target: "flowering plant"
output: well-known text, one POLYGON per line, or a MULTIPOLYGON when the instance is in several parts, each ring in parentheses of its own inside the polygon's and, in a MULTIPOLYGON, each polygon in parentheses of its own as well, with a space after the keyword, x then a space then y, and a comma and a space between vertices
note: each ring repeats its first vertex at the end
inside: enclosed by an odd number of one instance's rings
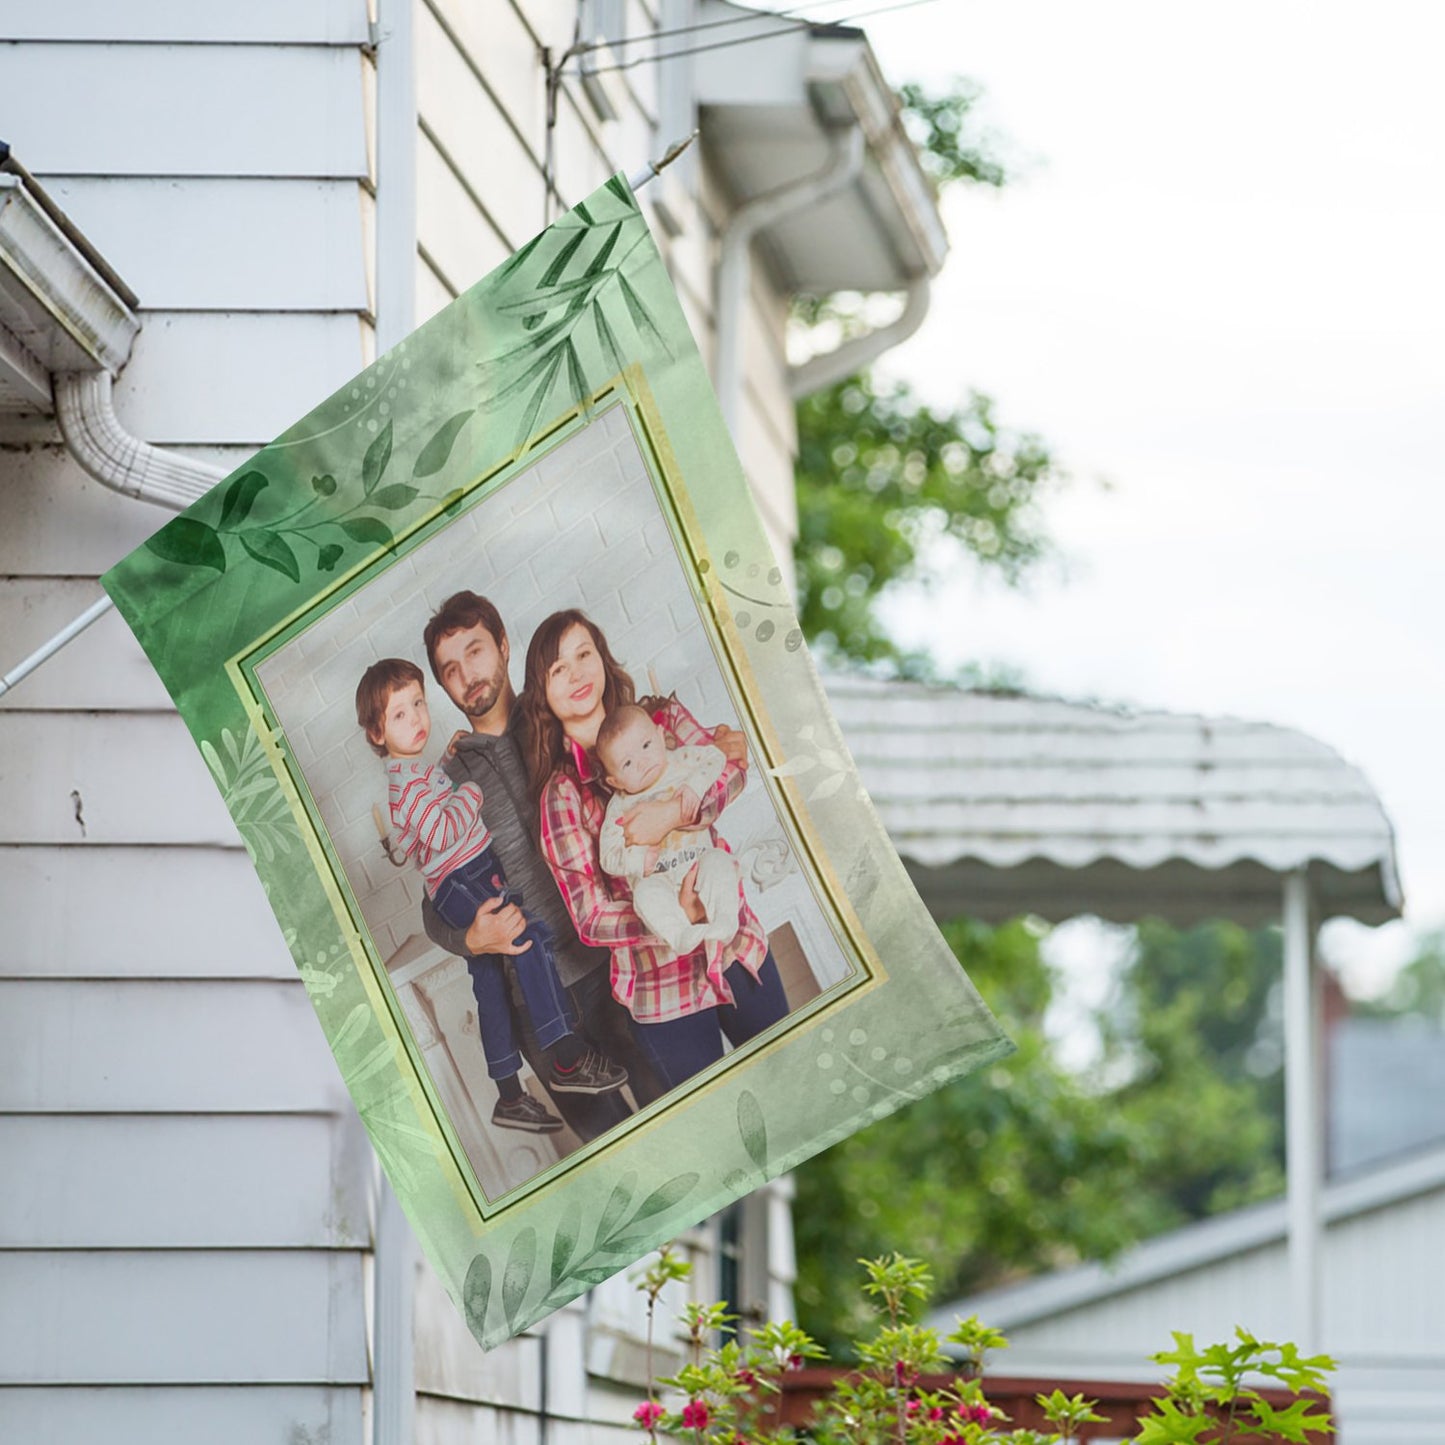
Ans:
MULTIPOLYGON (((986 1352, 1008 1347, 1006 1337, 975 1319, 961 1320, 947 1337, 912 1317, 927 1298, 932 1280, 925 1265, 896 1254, 862 1263, 865 1293, 880 1319, 875 1332, 854 1344, 860 1367, 835 1378, 805 1431, 813 1445, 1074 1445, 1085 1426, 1106 1422, 1093 1400, 1058 1389, 1034 1398, 1051 1431, 1018 1428, 986 1397, 980 1377, 986 1352), (938 1389, 936 1376, 946 1369, 955 1373, 938 1389)), ((783 1379, 825 1352, 792 1322, 769 1323, 715 1347, 709 1341, 736 1321, 721 1305, 687 1304, 682 1311, 689 1361, 672 1377, 653 1379, 651 1361, 656 1305, 667 1282, 686 1280, 691 1269, 668 1246, 641 1272, 638 1287, 648 1298, 648 1398, 633 1414, 654 1445, 661 1435, 678 1436, 695 1445, 784 1445, 802 1438, 782 1418, 783 1379), (660 1388, 682 1401, 675 1409, 658 1402, 660 1388)), ((1302 1357, 1295 1346, 1262 1341, 1239 1328, 1235 1343, 1196 1348, 1190 1335, 1175 1333, 1175 1349, 1151 1357, 1175 1368, 1130 1437, 1131 1445, 1226 1445, 1246 1437, 1304 1445, 1335 1427, 1316 1399, 1304 1396, 1281 1408, 1244 1381, 1261 1375, 1292 1392, 1321 1391, 1335 1362, 1326 1356, 1302 1357)))

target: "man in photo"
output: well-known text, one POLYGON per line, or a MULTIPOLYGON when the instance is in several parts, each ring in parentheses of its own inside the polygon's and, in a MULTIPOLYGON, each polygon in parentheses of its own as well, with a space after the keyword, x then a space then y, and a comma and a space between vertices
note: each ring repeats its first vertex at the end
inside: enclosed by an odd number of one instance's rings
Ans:
MULTIPOLYGON (((552 934, 556 972, 568 995, 579 1032, 628 1071, 631 1092, 641 1107, 661 1093, 653 1072, 635 1046, 624 1009, 611 996, 608 951, 582 945, 536 840, 537 815, 517 734, 522 720, 509 674, 510 642, 501 616, 491 600, 465 590, 448 598, 428 623, 423 638, 433 675, 470 724, 454 740, 442 765, 453 782, 479 784, 485 799, 492 844, 511 886, 521 897, 528 913, 545 921, 552 934)), ((422 905, 425 933, 444 950, 462 957, 492 955, 505 959, 514 1021, 524 1057, 546 1089, 553 1062, 537 1039, 520 999, 512 959, 528 950, 526 915, 516 903, 497 898, 481 905, 468 928, 447 925, 428 897, 422 905)), ((584 1142, 606 1132, 631 1112, 621 1091, 594 1096, 548 1090, 559 1113, 584 1142)))

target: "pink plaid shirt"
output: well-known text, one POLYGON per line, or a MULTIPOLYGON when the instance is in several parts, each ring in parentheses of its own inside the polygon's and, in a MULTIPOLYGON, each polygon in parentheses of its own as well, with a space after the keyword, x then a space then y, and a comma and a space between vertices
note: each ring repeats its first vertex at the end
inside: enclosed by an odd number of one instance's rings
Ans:
MULTIPOLYGON (((680 1018, 734 1000, 723 971, 737 960, 756 978, 766 956, 768 941, 761 924, 740 893, 739 931, 727 944, 709 944, 681 957, 649 932, 633 908, 627 881, 604 874, 599 865, 598 840, 604 819, 607 793, 588 752, 571 742, 571 768, 552 774, 542 796, 541 845, 583 943, 610 949, 613 995, 643 1024, 680 1018)), ((710 746, 713 736, 674 698, 653 716, 672 745, 710 746)), ((702 798, 696 821, 710 825, 726 805, 741 792, 747 777, 741 765, 728 761, 720 777, 702 798)), ((715 845, 726 850, 726 843, 714 835, 715 845)))

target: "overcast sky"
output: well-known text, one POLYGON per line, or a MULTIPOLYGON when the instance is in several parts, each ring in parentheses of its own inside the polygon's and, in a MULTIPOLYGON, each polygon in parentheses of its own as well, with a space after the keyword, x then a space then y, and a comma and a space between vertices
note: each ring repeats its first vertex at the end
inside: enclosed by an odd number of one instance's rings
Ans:
POLYGON ((945 203, 953 248, 923 331, 888 362, 939 401, 977 387, 997 398, 1001 420, 1042 434, 1075 480, 1047 509, 1062 562, 1020 595, 959 577, 936 604, 894 608, 897 629, 949 662, 988 659, 1019 665, 1035 690, 1288 724, 1329 743, 1366 772, 1396 826, 1409 927, 1329 929, 1324 951, 1364 988, 1409 952, 1409 930, 1445 923, 1445 628, 1440 564, 1445 506, 1445 102, 1445 7, 1392 0, 1372 5, 1264 0, 1165 5, 1145 0, 940 0, 863 21, 891 81, 970 76, 986 89, 981 115, 1019 175, 1001 194, 960 188, 945 203))

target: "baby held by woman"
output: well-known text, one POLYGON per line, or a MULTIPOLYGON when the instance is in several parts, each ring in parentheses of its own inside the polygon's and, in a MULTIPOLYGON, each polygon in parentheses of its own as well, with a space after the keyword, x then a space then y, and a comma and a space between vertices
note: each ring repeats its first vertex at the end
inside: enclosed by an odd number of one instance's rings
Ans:
POLYGON ((696 812, 699 799, 721 775, 726 757, 716 746, 684 746, 669 750, 662 730, 641 706, 627 705, 612 709, 601 724, 595 750, 612 790, 599 840, 599 858, 603 871, 628 882, 636 912, 652 933, 683 955, 706 942, 728 943, 739 929, 740 869, 732 855, 716 846, 711 828, 675 830, 653 847, 627 844, 623 820, 642 803, 684 798, 686 816, 696 812), (706 916, 699 922, 691 919, 678 898, 683 880, 695 867, 694 888, 706 916))

